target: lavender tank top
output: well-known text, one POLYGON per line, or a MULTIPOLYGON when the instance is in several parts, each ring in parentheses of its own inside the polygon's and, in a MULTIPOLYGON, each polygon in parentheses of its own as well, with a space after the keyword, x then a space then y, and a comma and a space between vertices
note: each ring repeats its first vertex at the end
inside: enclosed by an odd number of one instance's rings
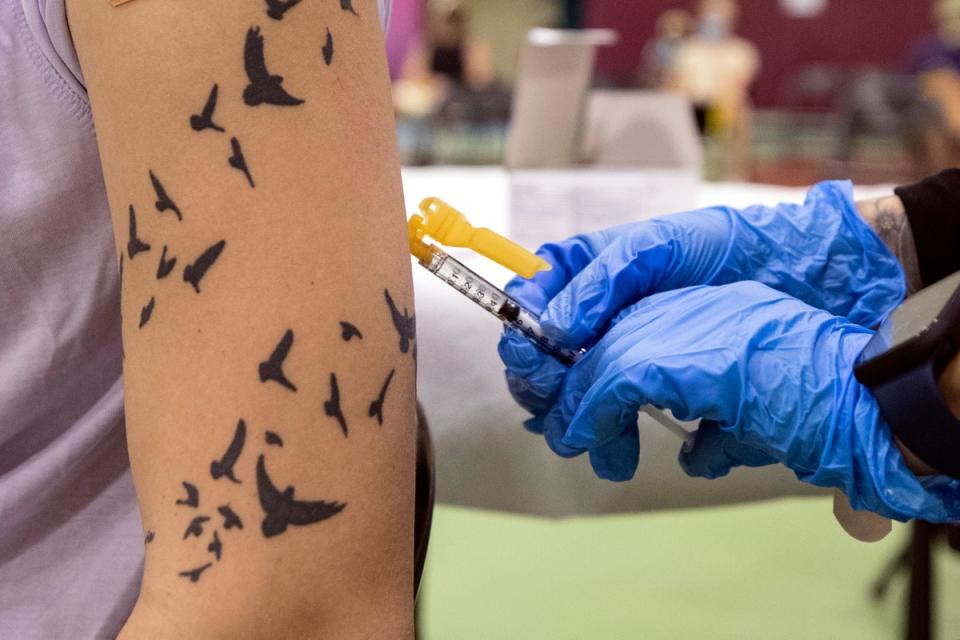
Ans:
MULTIPOLYGON (((88 100, 67 24, 63 0, 0 0, 0 639, 39 640, 115 638, 137 599, 143 561, 143 535, 131 478, 124 434, 118 276, 109 211, 88 100)), ((378 0, 385 25, 391 0, 378 0)))

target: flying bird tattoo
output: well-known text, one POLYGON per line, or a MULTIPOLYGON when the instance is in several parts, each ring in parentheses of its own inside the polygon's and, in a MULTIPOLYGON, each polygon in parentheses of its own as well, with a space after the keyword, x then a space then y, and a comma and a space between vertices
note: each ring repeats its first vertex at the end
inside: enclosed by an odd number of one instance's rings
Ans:
POLYGON ((283 533, 290 525, 301 526, 313 524, 330 518, 341 512, 346 507, 345 503, 319 501, 298 501, 294 499, 295 490, 293 486, 288 486, 282 492, 274 485, 265 468, 265 457, 261 454, 258 459, 256 472, 259 501, 265 515, 260 527, 266 539, 283 533))
POLYGON ((224 519, 223 527, 225 530, 229 530, 233 528, 243 529, 243 523, 237 514, 233 511, 229 505, 223 505, 218 507, 218 511, 224 519))
POLYGON ((244 156, 239 141, 235 136, 231 138, 232 155, 228 158, 228 162, 231 167, 240 171, 245 175, 251 188, 256 188, 244 156))
POLYGON ((275 20, 282 20, 286 12, 301 2, 301 0, 266 0, 267 4, 267 15, 275 20))
POLYGON ((355 9, 354 9, 352 4, 352 0, 340 0, 341 10, 349 12, 357 16, 359 15, 355 9))
POLYGON ((369 416, 377 419, 379 425, 383 425, 383 406, 389 386, 395 374, 395 370, 391 370, 386 379, 381 389, 378 399, 374 401, 370 404, 368 412, 369 416))
POLYGON ((200 115, 191 115, 190 120, 190 126, 194 131, 201 132, 207 129, 211 129, 222 133, 226 130, 213 121, 213 115, 217 105, 218 95, 218 85, 214 84, 204 107, 200 115))
POLYGON ((179 208, 166 192, 165 188, 156 176, 151 169, 149 176, 157 198, 155 205, 158 212, 162 213, 169 210, 175 213, 180 222, 183 218, 182 213, 179 208))
POLYGON ((238 423, 232 440, 227 450, 221 459, 211 462, 210 469, 211 475, 214 480, 218 480, 222 477, 226 477, 234 483, 241 483, 234 474, 234 467, 243 449, 246 436, 246 425, 243 419, 240 419, 238 423))
POLYGON ((186 492, 186 498, 177 500, 175 504, 196 508, 199 506, 199 492, 195 485, 185 481, 181 482, 186 492))
POLYGON ((359 329, 354 325, 348 322, 340 321, 341 329, 342 329, 341 336, 344 341, 348 342, 355 337, 361 340, 363 339, 363 335, 359 329))
POLYGON ((293 383, 289 381, 283 371, 283 365, 293 343, 294 339, 294 334, 292 330, 287 330, 281 340, 275 348, 268 360, 260 363, 258 368, 259 378, 261 382, 273 381, 290 390, 296 392, 297 388, 293 383))
POLYGON ((166 259, 168 249, 166 245, 164 245, 160 259, 156 276, 157 279, 164 279, 172 272, 175 267, 177 260, 176 258, 166 259))
POLYGON ((281 437, 277 434, 271 431, 267 431, 265 435, 266 444, 274 446, 283 447, 283 441, 281 437))
POLYGON ((387 289, 384 292, 386 302, 389 308, 394 326, 399 336, 399 346, 401 353, 409 353, 411 342, 416 339, 416 321, 415 316, 410 315, 405 307, 402 314, 399 310, 387 289))
POLYGON ((326 34, 326 42, 322 49, 323 58, 327 66, 331 66, 334 55, 334 43, 332 33, 328 27, 326 34))
POLYGON ((225 240, 221 240, 204 251, 198 259, 192 264, 185 267, 183 274, 183 280, 192 285, 198 295, 201 291, 199 286, 201 281, 220 256, 226 244, 225 240))
POLYGON ((330 399, 324 403, 324 410, 326 415, 335 418, 339 424, 344 436, 348 436, 348 426, 341 408, 339 388, 337 378, 335 373, 330 373, 330 399))
POLYGON ((138 237, 137 228, 137 222, 136 213, 132 203, 129 207, 129 238, 127 246, 127 252, 130 259, 134 259, 136 255, 145 252, 151 251, 151 245, 143 241, 138 237))
POLYGON ((203 524, 211 519, 206 516, 197 516, 191 521, 186 530, 183 537, 184 540, 191 536, 200 537, 203 533, 203 524))
POLYGON ((142 329, 150 320, 152 316, 155 306, 155 297, 151 297, 150 301, 142 308, 141 313, 139 325, 138 329, 142 329))
POLYGON ((217 531, 214 531, 213 535, 213 539, 208 546, 207 550, 215 555, 217 561, 219 562, 221 558, 222 546, 221 542, 218 535, 217 531))
POLYGON ((244 102, 249 106, 257 106, 261 104, 268 104, 278 106, 294 106, 303 104, 303 100, 290 95, 282 86, 283 80, 282 76, 270 74, 266 67, 264 49, 264 40, 259 27, 252 27, 247 31, 244 55, 244 63, 249 82, 243 93, 244 102))
POLYGON ((189 578, 191 582, 196 583, 200 578, 204 571, 212 567, 212 563, 208 563, 196 569, 181 572, 177 575, 184 577, 189 578))
POLYGON ((152 531, 148 531, 145 536, 144 540, 144 544, 150 544, 155 538, 155 533, 152 531))

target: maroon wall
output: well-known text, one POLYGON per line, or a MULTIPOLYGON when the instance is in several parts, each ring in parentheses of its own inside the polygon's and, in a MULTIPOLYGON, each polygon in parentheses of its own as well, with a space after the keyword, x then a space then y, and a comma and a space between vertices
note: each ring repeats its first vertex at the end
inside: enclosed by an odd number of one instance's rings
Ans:
MULTIPOLYGON (((741 0, 742 12, 738 32, 758 45, 764 65, 754 91, 754 98, 760 106, 775 106, 782 95, 784 84, 797 69, 816 63, 836 63, 852 68, 868 65, 894 69, 902 69, 912 43, 930 29, 930 0, 830 0, 827 12, 814 19, 792 19, 785 16, 776 0, 741 0)), ((656 18, 665 10, 677 7, 693 8, 696 0, 587 0, 587 26, 615 28, 621 33, 621 45, 602 52, 598 63, 601 77, 616 84, 626 84, 631 81, 645 42, 652 37, 656 18)))

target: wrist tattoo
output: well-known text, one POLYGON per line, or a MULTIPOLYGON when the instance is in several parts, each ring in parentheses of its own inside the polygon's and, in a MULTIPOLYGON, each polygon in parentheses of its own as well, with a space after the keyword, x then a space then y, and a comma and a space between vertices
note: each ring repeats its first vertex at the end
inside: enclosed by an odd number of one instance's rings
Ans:
POLYGON ((857 206, 864 220, 870 225, 893 254, 898 258, 904 271, 909 296, 923 288, 913 233, 902 202, 898 196, 888 196, 876 200, 861 202, 857 206))

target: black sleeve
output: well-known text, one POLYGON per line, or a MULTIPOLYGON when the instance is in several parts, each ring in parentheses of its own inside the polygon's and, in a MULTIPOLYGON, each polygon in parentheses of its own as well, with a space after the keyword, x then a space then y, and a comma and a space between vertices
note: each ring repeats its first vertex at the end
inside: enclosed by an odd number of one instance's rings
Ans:
POLYGON ((960 270, 960 169, 951 169, 912 185, 896 189, 895 193, 903 202, 915 241, 921 276, 924 286, 928 286, 953 273, 960 270))

